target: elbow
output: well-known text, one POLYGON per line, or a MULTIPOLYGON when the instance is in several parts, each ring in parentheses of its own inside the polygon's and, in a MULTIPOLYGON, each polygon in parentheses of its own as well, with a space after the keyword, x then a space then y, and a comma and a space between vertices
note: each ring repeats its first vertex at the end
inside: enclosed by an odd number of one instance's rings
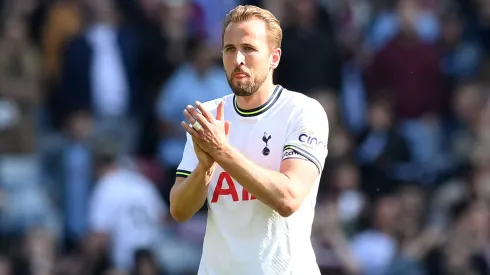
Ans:
POLYGON ((292 215, 299 209, 301 205, 303 200, 298 196, 299 194, 293 189, 289 189, 281 195, 282 198, 277 201, 278 203, 276 210, 281 216, 286 218, 292 215))
POLYGON ((300 204, 295 200, 291 199, 292 200, 286 200, 281 203, 280 207, 278 207, 277 212, 283 217, 288 217, 292 215, 300 208, 300 204))
POLYGON ((182 223, 188 221, 191 217, 182 211, 171 206, 170 209, 170 214, 174 220, 178 223, 182 223))

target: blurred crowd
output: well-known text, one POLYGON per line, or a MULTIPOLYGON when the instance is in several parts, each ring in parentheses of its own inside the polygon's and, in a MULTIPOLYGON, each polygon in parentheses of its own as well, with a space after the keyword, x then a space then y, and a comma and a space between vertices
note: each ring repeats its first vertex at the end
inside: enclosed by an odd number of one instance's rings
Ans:
POLYGON ((196 100, 203 102, 231 93, 221 63, 221 34, 224 15, 238 4, 253 4, 269 9, 280 19, 284 32, 282 63, 275 73, 275 81, 287 88, 316 98, 326 109, 330 124, 329 153, 322 178, 312 238, 323 274, 380 275, 490 275, 490 0, 64 0, 0 0, 0 42, 0 275, 95 275, 99 274, 170 275, 196 274, 205 228, 206 208, 187 223, 177 224, 168 216, 168 196, 185 143, 185 133, 179 124, 184 118, 181 110, 196 100))

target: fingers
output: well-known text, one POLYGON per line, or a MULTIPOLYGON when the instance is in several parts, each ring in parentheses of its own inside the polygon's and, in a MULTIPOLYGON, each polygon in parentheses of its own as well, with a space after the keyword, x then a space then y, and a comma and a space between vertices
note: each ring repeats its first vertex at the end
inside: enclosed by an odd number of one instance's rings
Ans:
POLYGON ((195 123, 196 119, 190 114, 191 113, 186 110, 188 109, 184 109, 183 114, 184 112, 184 115, 188 121, 189 121, 191 125, 195 123))
POLYGON ((198 101, 195 102, 196 106, 201 113, 202 116, 210 123, 214 121, 214 118, 210 112, 205 108, 204 108, 203 104, 198 101))
POLYGON ((202 150, 202 149, 198 143, 197 142, 195 138, 192 138, 194 149, 197 149, 195 148, 202 150))
POLYGON ((227 137, 228 136, 231 128, 231 122, 229 121, 225 121, 224 125, 225 129, 225 133, 227 137))
POLYGON ((225 102, 221 101, 218 106, 216 116, 216 120, 223 121, 224 119, 224 103, 225 102))
MULTIPOLYGON (((190 125, 183 122, 184 129, 191 134, 194 133, 198 135, 201 130, 196 130, 191 126, 197 121, 204 128, 209 129, 211 122, 213 125, 215 120, 210 112, 206 110, 200 102, 196 101, 196 104, 201 113, 196 109, 189 104, 183 112, 186 118, 190 123, 190 125), (210 121, 207 117, 211 117, 210 121), (188 130, 191 129, 192 131, 188 130)), ((217 109, 216 120, 224 122, 225 134, 228 136, 230 129, 231 122, 227 121, 224 121, 224 102, 220 102, 217 109)))
POLYGON ((187 123, 183 121, 182 123, 181 121, 181 125, 186 131, 188 133, 192 136, 193 139, 195 139, 199 137, 199 133, 192 127, 187 124, 189 123, 187 123))
POLYGON ((196 121, 198 121, 201 125, 203 127, 208 128, 210 121, 208 120, 193 107, 189 105, 188 105, 186 109, 184 110, 184 114, 191 124, 192 124, 196 121))

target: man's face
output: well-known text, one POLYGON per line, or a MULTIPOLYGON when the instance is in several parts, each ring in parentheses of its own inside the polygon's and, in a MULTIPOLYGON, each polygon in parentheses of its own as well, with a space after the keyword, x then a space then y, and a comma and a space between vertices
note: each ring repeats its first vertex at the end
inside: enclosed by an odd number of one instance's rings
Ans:
POLYGON ((268 77, 270 72, 278 66, 281 50, 279 49, 270 50, 266 23, 257 19, 252 19, 239 23, 230 23, 226 28, 223 39, 223 62, 229 84, 235 95, 240 96, 249 96, 255 93, 268 77))

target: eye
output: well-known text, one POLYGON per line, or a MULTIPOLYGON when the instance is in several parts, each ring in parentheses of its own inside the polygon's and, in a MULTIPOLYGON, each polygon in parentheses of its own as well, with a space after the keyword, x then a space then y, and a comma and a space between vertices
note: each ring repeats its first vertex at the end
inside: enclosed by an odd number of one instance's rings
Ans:
POLYGON ((228 47, 224 49, 223 52, 233 52, 234 50, 234 48, 232 47, 228 47))
POLYGON ((250 47, 251 46, 246 46, 245 48, 244 46, 245 51, 250 52, 250 51, 254 51, 254 48, 250 47))

